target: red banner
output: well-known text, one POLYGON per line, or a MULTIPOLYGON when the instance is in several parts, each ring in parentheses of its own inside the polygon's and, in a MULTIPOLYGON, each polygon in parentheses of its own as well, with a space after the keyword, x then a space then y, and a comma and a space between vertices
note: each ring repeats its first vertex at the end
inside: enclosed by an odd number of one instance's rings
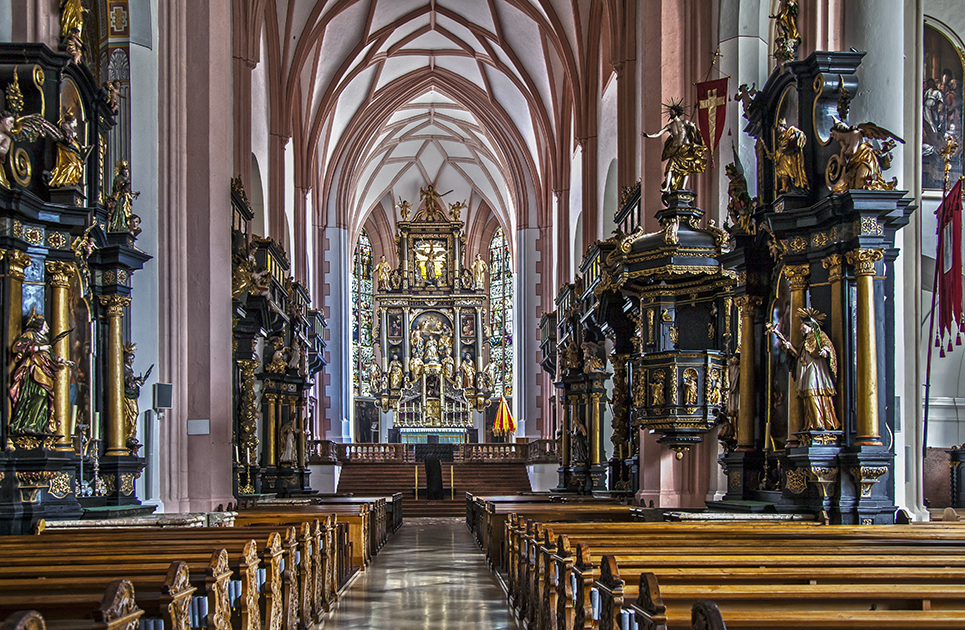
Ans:
POLYGON ((958 323, 958 336, 956 346, 961 344, 962 317, 963 311, 961 235, 962 231, 962 182, 960 179, 945 198, 936 212, 938 221, 938 248, 936 262, 939 326, 937 340, 940 346, 944 346, 944 339, 948 337, 948 351, 952 350, 951 338, 955 324, 958 323))
POLYGON ((710 165, 714 166, 714 156, 725 126, 728 78, 719 79, 696 84, 697 94, 697 119, 698 127, 710 157, 710 165))

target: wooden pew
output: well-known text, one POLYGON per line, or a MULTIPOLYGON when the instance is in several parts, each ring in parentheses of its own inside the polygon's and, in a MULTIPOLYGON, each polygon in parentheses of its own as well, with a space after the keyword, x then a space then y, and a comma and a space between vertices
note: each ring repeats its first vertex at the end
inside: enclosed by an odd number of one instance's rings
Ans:
MULTIPOLYGON (((76 586, 72 589, 52 593, 42 590, 13 591, 0 594, 0 609, 5 619, 0 630, 66 630, 128 630, 136 627, 144 611, 138 607, 133 585, 127 580, 113 580, 105 586, 76 586), (8 606, 18 600, 21 606, 20 610, 7 611, 8 606)), ((184 595, 178 601, 184 601, 184 595)))

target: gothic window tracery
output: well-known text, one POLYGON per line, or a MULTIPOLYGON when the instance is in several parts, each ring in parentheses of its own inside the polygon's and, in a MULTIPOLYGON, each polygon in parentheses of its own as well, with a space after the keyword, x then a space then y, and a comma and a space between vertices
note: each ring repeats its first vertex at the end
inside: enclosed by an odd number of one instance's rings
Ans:
POLYGON ((353 392, 355 396, 372 396, 370 384, 363 376, 368 373, 368 366, 375 361, 373 346, 373 258, 371 241, 363 229, 359 236, 354 254, 352 273, 352 330, 353 392))
POLYGON ((513 317, 513 275, 509 247, 501 226, 496 231, 490 244, 489 252, 490 290, 490 323, 489 330, 490 352, 490 362, 493 367, 493 383, 494 397, 504 396, 509 397, 513 395, 513 337, 512 333, 513 317))

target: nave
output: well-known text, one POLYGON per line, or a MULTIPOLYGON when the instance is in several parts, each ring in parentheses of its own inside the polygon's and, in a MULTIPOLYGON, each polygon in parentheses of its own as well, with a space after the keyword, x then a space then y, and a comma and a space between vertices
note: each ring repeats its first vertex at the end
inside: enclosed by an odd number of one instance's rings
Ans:
POLYGON ((405 525, 389 541, 376 560, 349 585, 334 610, 326 615, 318 626, 318 630, 369 629, 384 628, 387 620, 391 620, 391 627, 400 630, 417 628, 429 630, 455 628, 515 629, 519 627, 507 606, 505 593, 488 570, 485 557, 476 545, 462 518, 406 518, 405 525))

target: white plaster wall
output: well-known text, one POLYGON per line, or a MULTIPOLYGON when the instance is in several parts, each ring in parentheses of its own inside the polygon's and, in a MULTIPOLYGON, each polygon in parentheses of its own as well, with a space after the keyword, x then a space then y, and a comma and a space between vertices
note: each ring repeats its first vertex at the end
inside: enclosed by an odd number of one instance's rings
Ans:
POLYGON ((581 148, 577 148, 572 157, 571 164, 569 195, 569 231, 571 247, 570 253, 571 261, 570 269, 572 274, 570 278, 560 278, 560 284, 572 281, 578 271, 584 249, 582 245, 585 238, 577 238, 574 242, 574 236, 578 237, 581 233, 580 220, 583 205, 582 201, 583 197, 582 184, 583 154, 581 148))
POLYGON ((614 219, 619 198, 616 179, 617 162, 616 158, 617 152, 617 81, 614 76, 608 83, 602 96, 598 111, 597 146, 598 144, 597 173, 598 189, 595 193, 600 214, 598 225, 599 234, 592 236, 590 240, 609 237, 615 227, 614 219))
POLYGON ((330 310, 328 321, 331 340, 328 345, 330 361, 325 371, 331 375, 331 385, 322 387, 331 401, 326 413, 332 425, 325 438, 338 442, 348 442, 353 440, 352 380, 351 367, 350 287, 349 268, 339 262, 349 260, 353 249, 348 243, 348 229, 329 227, 324 229, 329 246, 324 255, 326 260, 331 262, 329 273, 323 272, 321 280, 329 286, 329 294, 325 304, 330 310))
MULTIPOLYGON (((268 191, 269 153, 269 113, 267 48, 266 35, 263 29, 260 47, 260 63, 252 70, 251 83, 251 150, 259 166, 259 173, 252 172, 252 177, 259 176, 261 191, 268 191)), ((263 204, 252 223, 252 232, 258 235, 265 236, 268 222, 267 211, 263 204)))
POLYGON ((517 435, 538 439, 537 420, 539 416, 538 400, 540 393, 539 373, 541 369, 538 362, 539 342, 537 330, 540 313, 540 297, 536 289, 539 279, 536 269, 540 254, 535 244, 539 236, 538 228, 518 229, 516 238, 517 250, 514 293, 515 297, 513 328, 515 355, 513 410, 517 423, 517 435))
POLYGON ((327 465, 310 465, 310 483, 311 489, 323 494, 334 494, 337 490, 341 470, 341 466, 336 464, 331 464, 327 465))
POLYGON ((530 481, 531 487, 534 492, 546 492, 556 487, 559 483, 558 468, 558 464, 550 464, 535 464, 527 466, 527 472, 530 481))
MULTIPOLYGON (((147 262, 142 270, 134 274, 130 319, 131 341, 138 345, 135 367, 136 372, 146 371, 149 366, 158 363, 159 350, 158 333, 159 322, 158 245, 158 102, 157 15, 155 2, 137 2, 130 5, 131 23, 148 22, 152 40, 143 44, 132 42, 130 46, 131 88, 130 92, 132 119, 130 148, 131 175, 133 188, 141 193, 134 203, 134 210, 141 218, 142 231, 137 240, 137 246, 155 258, 147 262)), ((158 381, 156 368, 149 379, 141 388, 139 407, 142 413, 138 425, 138 439, 147 447, 141 452, 147 460, 148 469, 136 483, 137 496, 142 497, 144 503, 160 505, 159 453, 157 439, 157 418, 149 411, 153 404, 153 384, 158 381)))

